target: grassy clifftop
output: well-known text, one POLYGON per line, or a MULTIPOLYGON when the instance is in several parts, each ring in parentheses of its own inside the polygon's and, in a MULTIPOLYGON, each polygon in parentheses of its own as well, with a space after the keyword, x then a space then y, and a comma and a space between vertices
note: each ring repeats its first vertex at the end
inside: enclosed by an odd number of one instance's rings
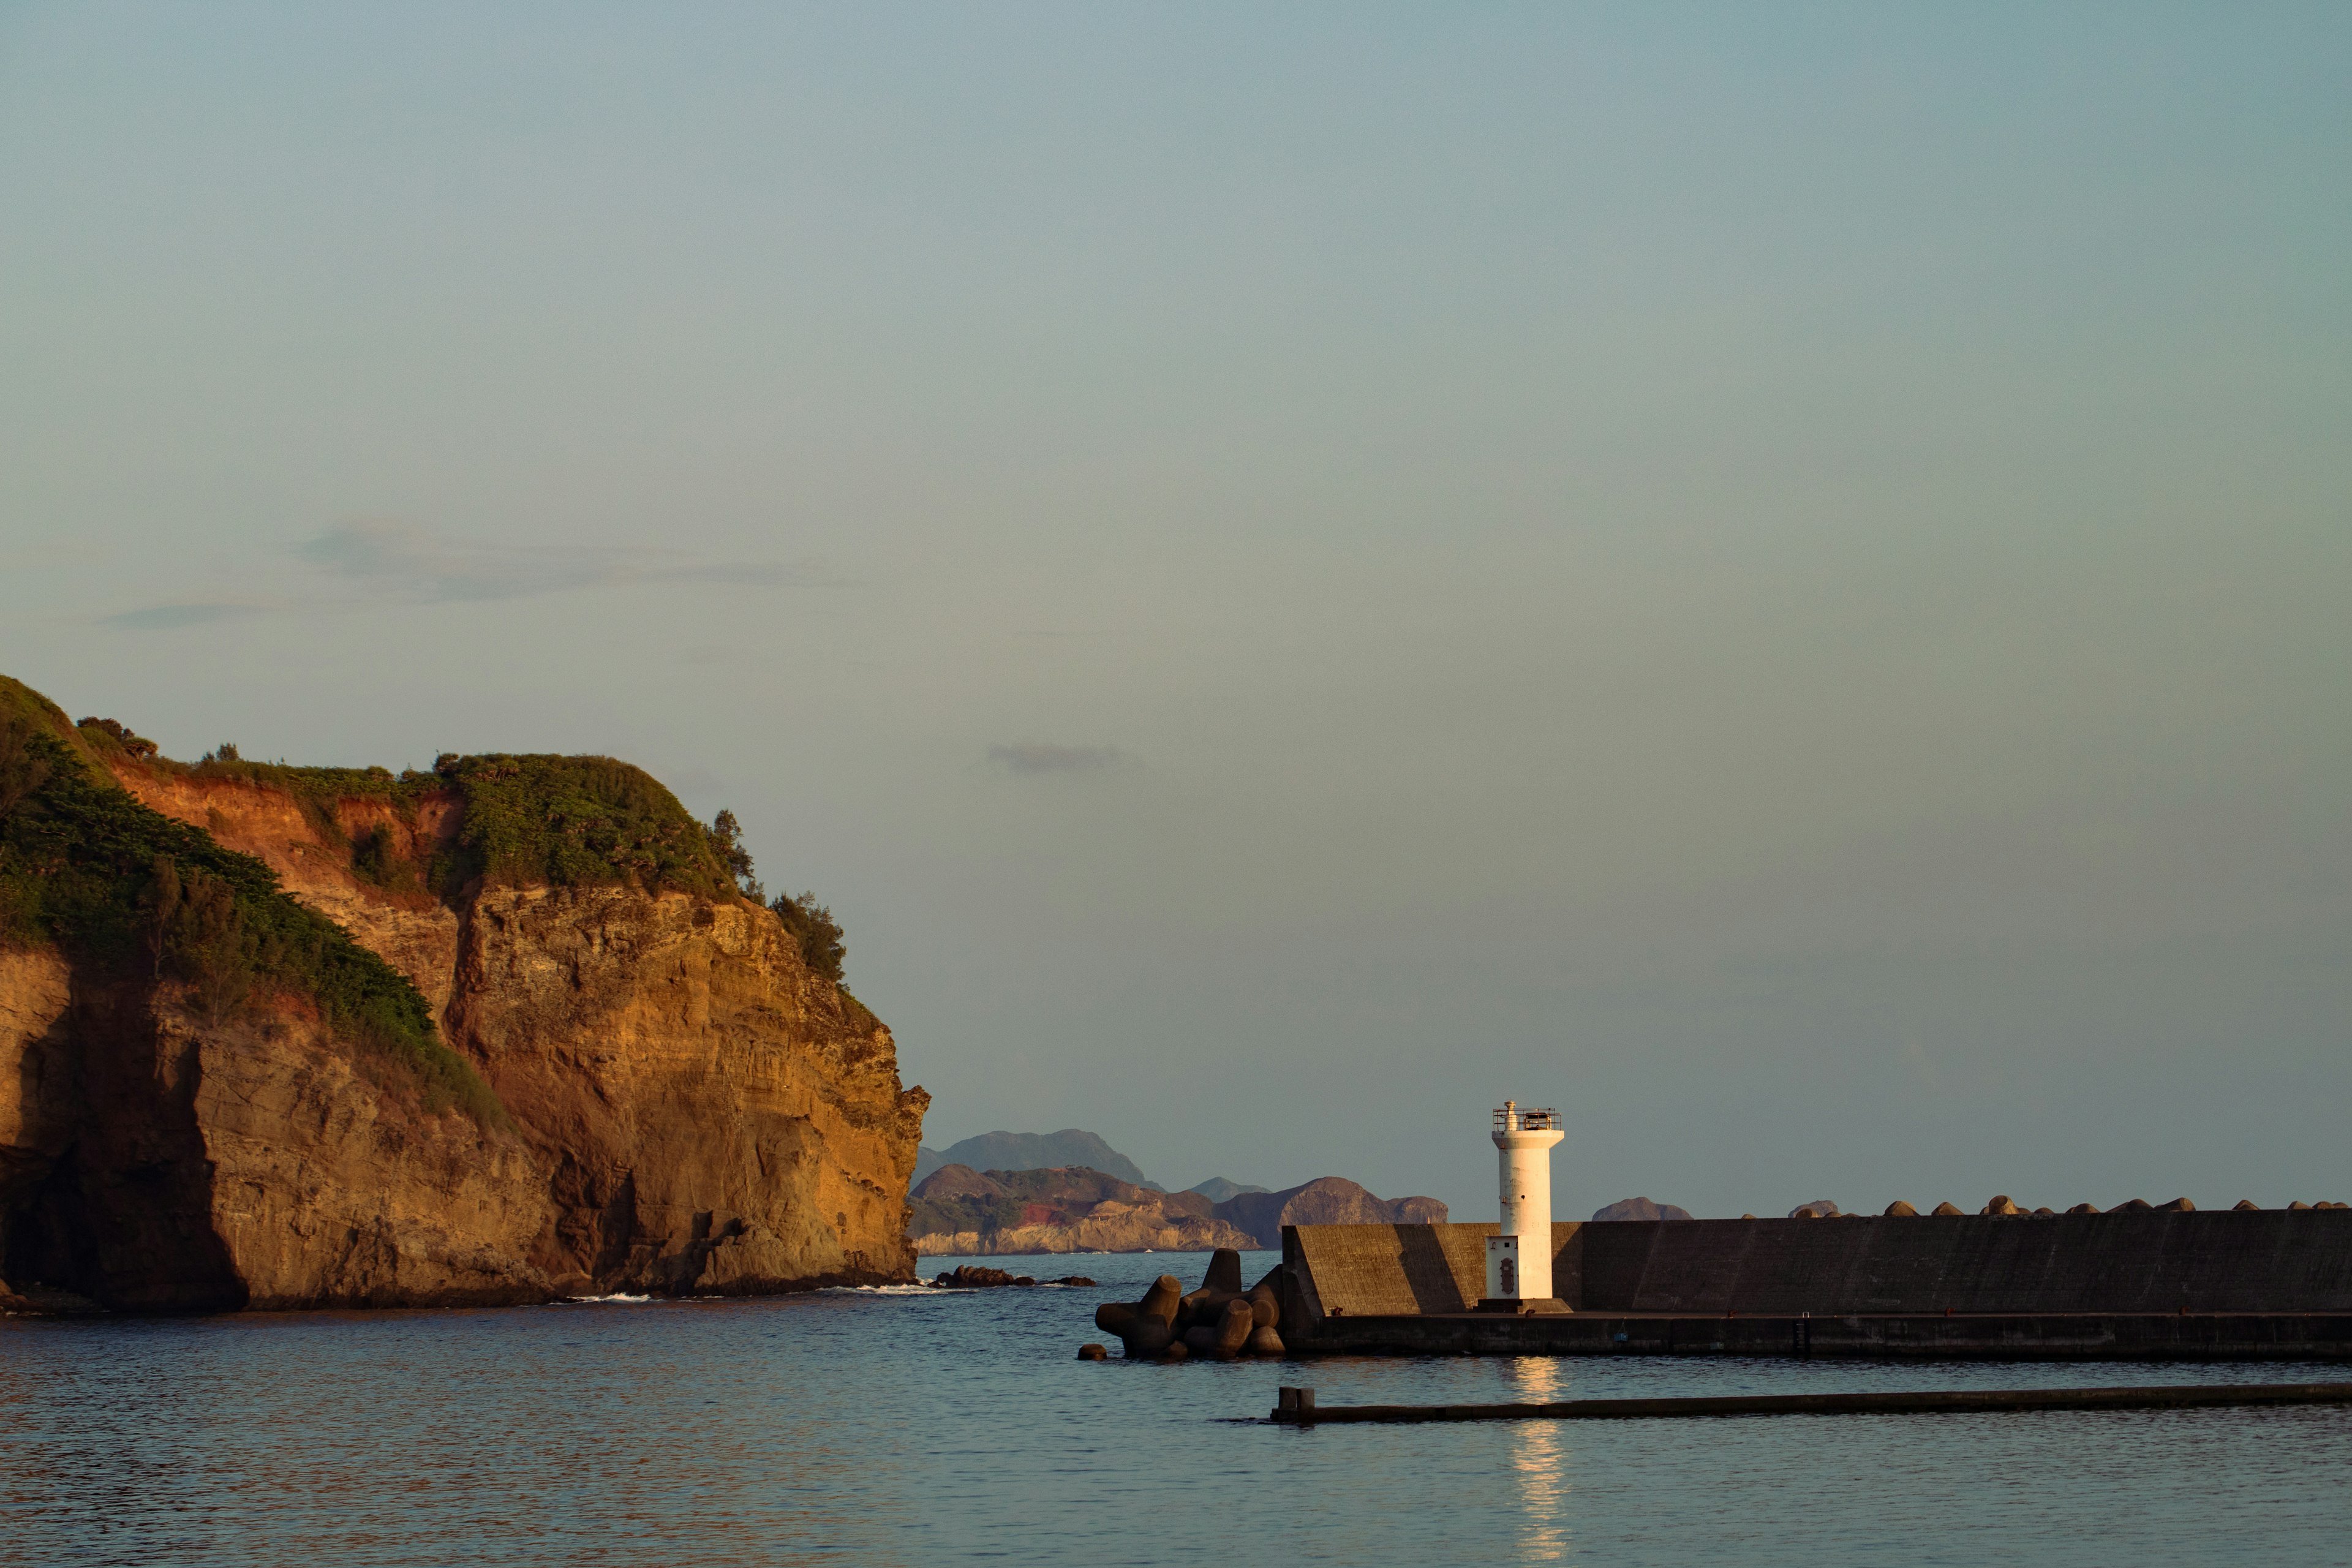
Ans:
MULTIPOLYGON (((210 755, 194 763, 125 752, 134 766, 200 780, 232 780, 282 792, 301 804, 321 838, 351 854, 355 875, 379 884, 414 883, 440 897, 456 898, 478 878, 493 884, 580 885, 622 883, 726 898, 738 889, 709 834, 661 784, 637 767, 608 757, 536 754, 443 755, 431 771, 298 766, 210 755), (429 802, 461 805, 456 840, 426 864, 404 868, 388 863, 385 846, 345 834, 338 807, 344 802, 376 802, 411 822, 429 802)), ((93 755, 123 743, 106 731, 87 726, 76 732, 93 755)))
POLYGON ((209 834, 146 807, 118 784, 97 759, 116 734, 69 725, 56 706, 20 683, 0 676, 0 942, 56 946, 79 969, 124 976, 173 977, 186 983, 193 1004, 218 1021, 276 990, 309 997, 342 1039, 415 1075, 429 1104, 456 1103, 486 1123, 504 1121, 504 1110, 471 1065, 440 1041, 427 1003, 408 980, 325 918, 289 897, 262 861, 222 847, 209 834))
MULTIPOLYGON (((341 1036, 417 1075, 432 1102, 456 1101, 488 1121, 503 1118, 495 1098, 467 1061, 440 1041, 427 1004, 404 977, 330 921, 288 895, 268 866, 142 804, 117 783, 117 771, 275 791, 297 803, 320 843, 345 855, 351 874, 390 893, 458 902, 481 885, 624 885, 725 899, 742 897, 751 867, 723 814, 724 834, 696 820, 668 790, 639 768, 604 756, 443 754, 430 771, 300 766, 245 760, 227 745, 194 763, 176 761, 114 720, 69 721, 62 709, 22 683, 0 676, 0 943, 56 945, 76 963, 186 981, 197 1004, 218 1018, 276 989, 311 997, 341 1036), (385 812, 416 830, 405 833, 387 829, 385 812)), ((839 930, 811 899, 789 907, 810 962, 838 980, 839 930)))

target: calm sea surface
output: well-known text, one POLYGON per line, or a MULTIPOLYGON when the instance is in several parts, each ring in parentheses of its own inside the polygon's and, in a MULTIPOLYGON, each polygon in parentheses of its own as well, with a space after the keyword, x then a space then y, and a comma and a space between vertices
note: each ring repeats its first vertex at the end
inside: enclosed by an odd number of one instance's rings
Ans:
POLYGON ((1342 1563, 2318 1564, 2352 1563, 2352 1410, 2332 1408, 1286 1428, 1256 1424, 1285 1381, 1313 1384, 1323 1405, 1780 1391, 2344 1378, 2342 1367, 1896 1364, 1819 1361, 1435 1358, 1163 1365, 1076 1362, 1097 1300, 1134 1297, 1163 1269, 1199 1282, 1202 1256, 992 1260, 1094 1275, 1106 1289, 835 1293, 755 1301, 592 1303, 489 1311, 268 1315, 160 1321, 0 1321, 0 1561, 12 1564, 910 1563, 981 1559, 1032 1563, 1342 1563))

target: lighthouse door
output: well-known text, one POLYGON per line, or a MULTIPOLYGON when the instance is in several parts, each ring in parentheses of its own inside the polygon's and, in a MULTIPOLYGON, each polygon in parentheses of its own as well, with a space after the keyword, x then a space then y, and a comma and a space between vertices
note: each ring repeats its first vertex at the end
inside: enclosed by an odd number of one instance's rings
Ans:
POLYGON ((1507 1299, 1516 1298, 1518 1292, 1515 1259, 1506 1255, 1500 1261, 1499 1271, 1500 1296, 1507 1299))

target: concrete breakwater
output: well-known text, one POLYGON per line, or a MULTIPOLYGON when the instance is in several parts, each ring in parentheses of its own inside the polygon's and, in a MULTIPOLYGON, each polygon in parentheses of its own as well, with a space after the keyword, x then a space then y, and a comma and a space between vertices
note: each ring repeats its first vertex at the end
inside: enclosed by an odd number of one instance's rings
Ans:
POLYGON ((2352 1210, 2137 1211, 2053 1215, 1936 1215, 1811 1220, 1617 1221, 1552 1226, 1554 1292, 1572 1312, 1543 1320, 1478 1313, 1489 1225, 1290 1226, 1284 1231, 1281 1334, 1292 1351, 2048 1356, 2352 1357, 2352 1210))

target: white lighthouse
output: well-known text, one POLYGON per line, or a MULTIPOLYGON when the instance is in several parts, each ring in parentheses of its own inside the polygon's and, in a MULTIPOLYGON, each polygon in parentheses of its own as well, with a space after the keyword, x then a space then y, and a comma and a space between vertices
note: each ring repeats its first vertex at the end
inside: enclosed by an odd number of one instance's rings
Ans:
POLYGON ((1499 1234, 1488 1239, 1484 1310, 1512 1311, 1568 1310, 1553 1292, 1549 1152, 1564 1136, 1556 1110, 1521 1110, 1513 1100, 1494 1112, 1492 1139, 1497 1149, 1500 1186, 1499 1234))

